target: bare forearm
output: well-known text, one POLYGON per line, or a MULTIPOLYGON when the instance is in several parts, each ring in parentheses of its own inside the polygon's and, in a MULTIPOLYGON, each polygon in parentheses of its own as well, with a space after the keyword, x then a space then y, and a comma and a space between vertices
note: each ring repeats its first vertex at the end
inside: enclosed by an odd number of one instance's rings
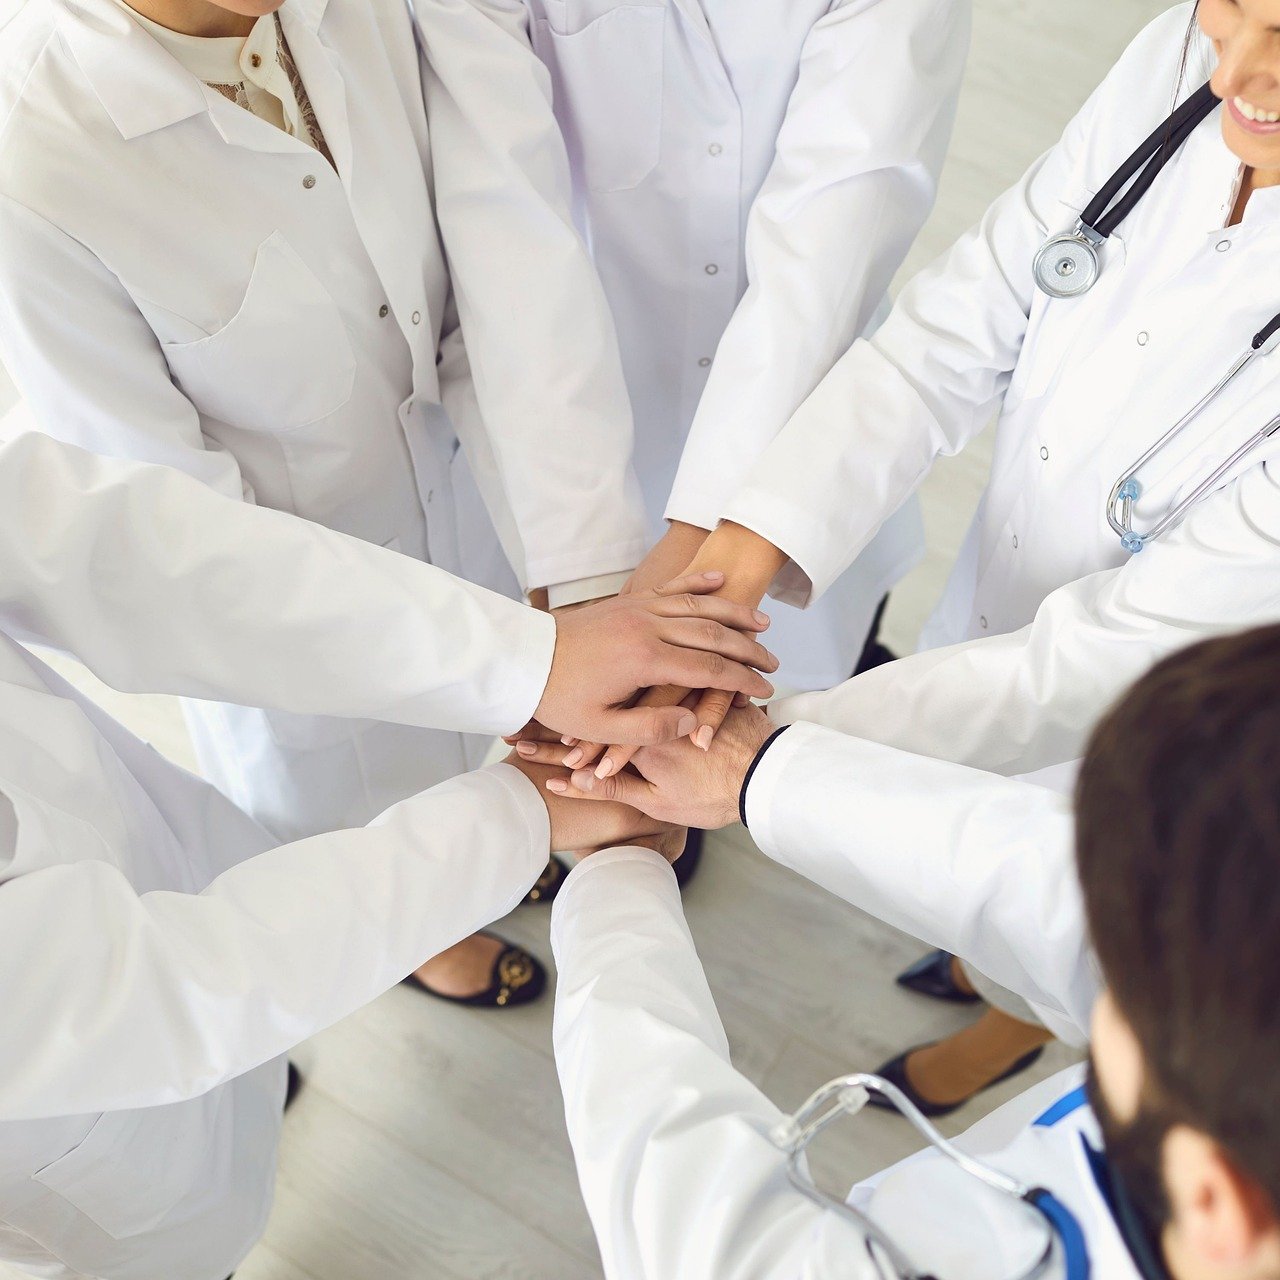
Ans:
POLYGON ((717 594, 737 602, 756 605, 762 600, 770 584, 787 560, 787 556, 766 539, 741 525, 725 522, 709 535, 703 543, 690 567, 691 573, 717 569, 726 575, 725 584, 717 594))

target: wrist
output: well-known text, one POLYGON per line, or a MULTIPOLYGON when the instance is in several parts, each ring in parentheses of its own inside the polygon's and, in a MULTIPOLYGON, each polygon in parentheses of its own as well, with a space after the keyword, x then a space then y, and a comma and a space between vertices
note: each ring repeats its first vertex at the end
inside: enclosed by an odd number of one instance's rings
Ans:
POLYGON ((725 523, 706 539, 689 567, 689 572, 722 571, 726 576, 725 584, 717 594, 735 602, 757 605, 763 598, 769 586, 786 561, 786 556, 766 539, 740 525, 725 523))

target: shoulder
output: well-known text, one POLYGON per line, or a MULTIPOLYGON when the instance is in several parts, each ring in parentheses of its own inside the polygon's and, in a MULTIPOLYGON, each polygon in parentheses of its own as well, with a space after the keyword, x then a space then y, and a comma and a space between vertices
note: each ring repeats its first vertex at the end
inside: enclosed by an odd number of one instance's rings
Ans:
POLYGON ((44 0, 0 0, 0 138, 7 132, 16 109, 31 92, 33 75, 38 78, 50 55, 50 45, 56 43, 56 26, 51 8, 44 0))
MULTIPOLYGON (((61 208, 83 202, 87 158, 105 164, 118 135, 105 128, 110 123, 68 44, 53 0, 17 0, 18 13, 0 27, 0 221, 9 224, 16 209, 56 222, 61 208)), ((15 0, 0 0, 1 7, 15 0)))

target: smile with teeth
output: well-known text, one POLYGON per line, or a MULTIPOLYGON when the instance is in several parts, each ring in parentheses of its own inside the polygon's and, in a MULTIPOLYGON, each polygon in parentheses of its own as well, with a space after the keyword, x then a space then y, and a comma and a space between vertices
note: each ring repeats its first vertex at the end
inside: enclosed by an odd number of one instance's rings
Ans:
POLYGON ((1280 111, 1268 111, 1254 105, 1239 97, 1234 97, 1231 102, 1237 112, 1247 120, 1261 124, 1271 124, 1280 123, 1280 111))

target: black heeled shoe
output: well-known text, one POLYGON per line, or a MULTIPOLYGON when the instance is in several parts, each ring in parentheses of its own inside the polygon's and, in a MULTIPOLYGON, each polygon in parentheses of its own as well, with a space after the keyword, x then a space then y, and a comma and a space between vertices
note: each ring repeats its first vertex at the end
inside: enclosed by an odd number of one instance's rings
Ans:
POLYGON ((897 976, 896 981, 898 985, 930 998, 947 1002, 968 1005, 981 1003, 982 997, 975 993, 963 990, 955 982, 952 966, 954 955, 941 949, 929 953, 897 976))
MULTIPOLYGON (((492 1008, 509 1008, 530 1003, 538 998, 545 990, 547 979, 546 969, 535 957, 518 946, 507 944, 495 960, 491 972, 491 983, 485 990, 470 996, 455 996, 435 990, 412 973, 402 980, 402 984, 410 986, 437 999, 466 1006, 492 1008)), ((485 937, 498 937, 484 932, 485 937)))
MULTIPOLYGON (((1043 1047, 1038 1047, 1019 1059, 1007 1070, 962 1100, 949 1104, 935 1103, 919 1094, 909 1081, 906 1071, 906 1061, 912 1054, 937 1042, 913 1047, 880 1066, 875 1073, 896 1086, 923 1115, 929 1118, 942 1118, 957 1111, 973 1098, 1033 1066, 1043 1054, 1043 1047)), ((868 1104, 886 1110, 897 1111, 888 1098, 876 1093, 868 1093, 868 1104)))

